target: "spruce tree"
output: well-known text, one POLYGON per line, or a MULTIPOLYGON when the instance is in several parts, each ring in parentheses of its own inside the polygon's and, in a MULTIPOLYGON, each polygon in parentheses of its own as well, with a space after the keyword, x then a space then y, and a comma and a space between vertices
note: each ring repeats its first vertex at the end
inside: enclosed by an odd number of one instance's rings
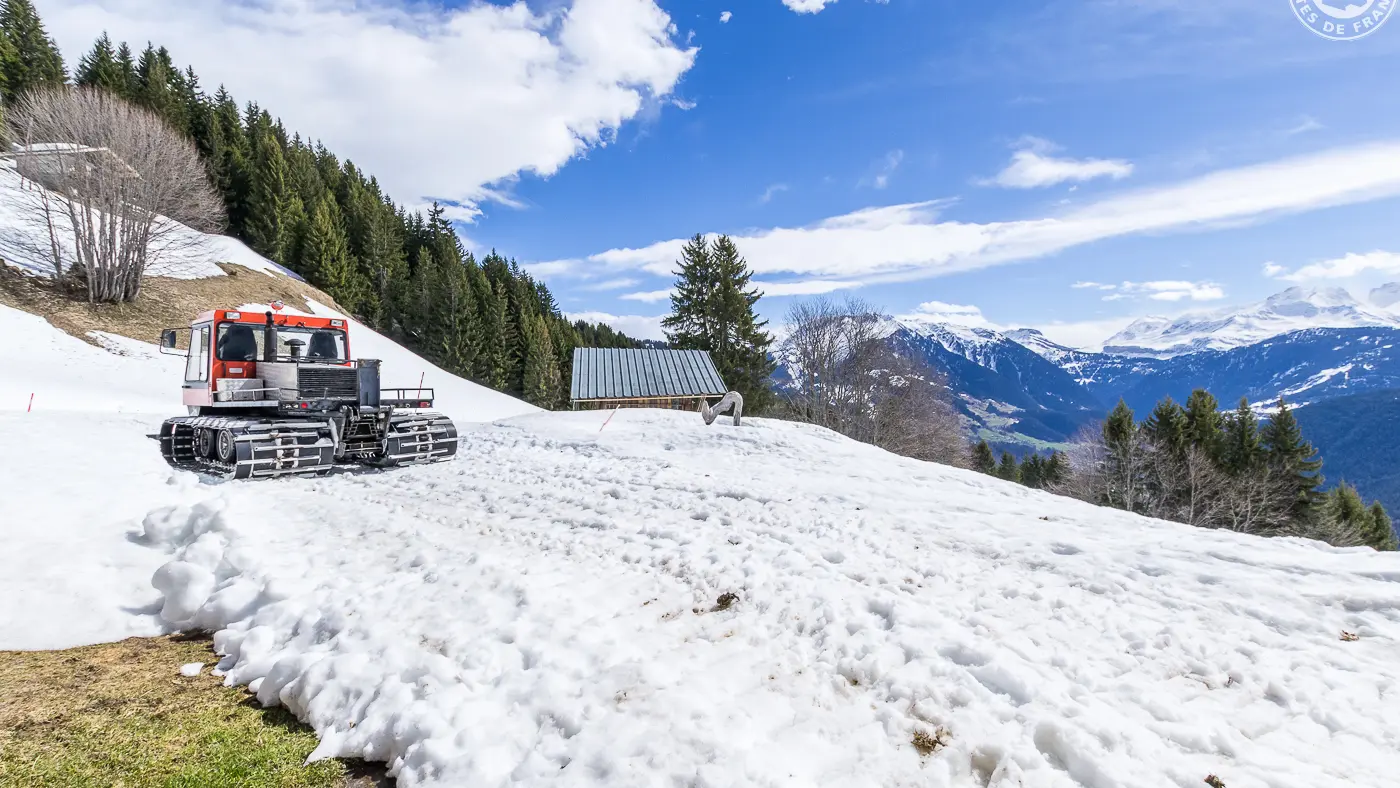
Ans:
POLYGON ((285 265, 290 261, 287 255, 288 230, 284 223, 288 217, 290 192, 287 181, 287 170, 281 147, 269 131, 262 134, 257 143, 250 171, 246 221, 244 227, 245 237, 249 245, 261 255, 285 265))
POLYGON ((1045 482, 1044 475, 1044 462, 1039 454, 1032 454, 1021 463, 1020 474, 1020 481, 1024 486, 1035 489, 1043 488, 1045 482))
POLYGON ((1044 486, 1048 488, 1053 488, 1065 481, 1070 471, 1068 457, 1062 452, 1056 451, 1051 454, 1042 471, 1044 486))
POLYGON ((1188 444, 1187 435, 1187 416, 1185 411, 1168 396, 1158 403, 1149 417, 1142 424, 1143 433, 1154 445, 1174 456, 1178 457, 1183 454, 1188 444))
POLYGON ((703 235, 697 234, 686 243, 682 250, 676 273, 677 279, 671 297, 672 312, 661 321, 670 347, 677 349, 713 351, 711 341, 714 331, 711 316, 717 277, 708 242, 703 235))
POLYGON ((1020 482, 1020 469, 1014 456, 1009 451, 1004 451, 1001 456, 1000 462, 997 469, 997 476, 1007 481, 1020 482))
POLYGON ((1217 399, 1204 389, 1195 389, 1188 398, 1185 409, 1186 421, 1186 435, 1191 445, 1203 451, 1207 457, 1218 462, 1223 448, 1224 438, 1222 427, 1222 420, 1217 399))
POLYGON ((134 102, 139 85, 139 78, 137 74, 135 59, 128 44, 124 42, 119 45, 117 52, 116 60, 119 77, 117 93, 123 98, 134 102))
POLYGON ((108 35, 104 32, 96 41, 92 50, 81 59, 73 79, 77 85, 99 88, 118 96, 122 95, 125 87, 123 73, 116 57, 116 52, 108 35))
POLYGON ((715 334, 712 340, 717 355, 715 362, 724 380, 744 397, 746 410, 761 414, 775 398, 769 382, 776 364, 768 357, 773 338, 764 329, 768 322, 758 318, 754 308, 762 294, 751 286, 752 271, 728 235, 722 235, 713 243, 712 258, 715 267, 716 283, 712 322, 715 334))
POLYGON ((1368 542, 1372 547, 1380 551, 1393 551, 1400 550, 1400 539, 1397 535, 1391 520, 1380 502, 1374 502, 1370 510, 1372 522, 1371 532, 1372 537, 1368 542))
POLYGON ((302 268, 308 272, 311 282, 325 291, 345 309, 354 311, 362 295, 364 286, 354 261, 350 255, 338 208, 328 194, 316 207, 310 218, 302 250, 302 268))
POLYGON ((31 89, 60 86, 66 83, 67 76, 62 57, 55 43, 47 33, 31 1, 27 0, 4 0, 0 13, 0 32, 13 46, 13 57, 1 64, 7 92, 5 97, 9 101, 31 89))
POLYGON ((1246 397, 1241 399, 1239 406, 1225 421, 1225 436, 1221 461, 1223 468, 1234 477, 1257 472, 1263 462, 1263 452, 1258 431, 1258 423, 1246 397))
POLYGON ((1312 508, 1320 498, 1317 489, 1323 481, 1320 471, 1322 463, 1316 459, 1313 447, 1303 439, 1300 427, 1281 396, 1278 402, 1278 412, 1271 417, 1260 433, 1265 461, 1286 487, 1290 501, 1288 516, 1295 523, 1306 521, 1312 508))
POLYGON ((1103 504, 1133 511, 1137 510, 1145 494, 1139 428, 1132 410, 1121 399, 1105 420, 1102 430, 1105 453, 1103 470, 1107 479, 1103 504))
POLYGON ((524 377, 524 394, 527 401, 540 407, 550 409, 559 401, 561 381, 560 371, 552 339, 544 318, 536 315, 531 322, 529 344, 524 377))
POLYGON ((973 469, 988 475, 996 475, 997 469, 997 461, 992 449, 986 440, 981 440, 972 447, 972 465, 973 469))

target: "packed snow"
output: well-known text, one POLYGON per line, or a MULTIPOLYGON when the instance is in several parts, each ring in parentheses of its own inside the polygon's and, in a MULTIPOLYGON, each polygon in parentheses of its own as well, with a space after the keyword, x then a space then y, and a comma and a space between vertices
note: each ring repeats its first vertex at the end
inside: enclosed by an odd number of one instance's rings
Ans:
MULTIPOLYGON (((1213 773, 1231 788, 1400 784, 1400 556, 1200 530, 1100 509, 967 472, 893 456, 821 429, 759 418, 707 427, 694 412, 538 413, 466 427, 458 458, 447 464, 309 479, 219 483, 165 467, 147 434, 160 417, 117 413, 98 388, 87 412, 0 411, 0 432, 25 451, 0 453, 0 478, 15 482, 0 503, 10 571, 0 576, 0 598, 25 602, 0 608, 0 648, 52 647, 179 628, 213 630, 224 680, 290 709, 319 732, 316 758, 340 755, 387 761, 401 786, 552 784, 567 786, 1196 786, 1213 773)), ((6 339, 56 342, 66 353, 109 352, 34 335, 45 323, 5 323, 6 339)), ((165 377, 163 357, 125 356, 117 360, 165 377)), ((99 375, 53 384, 91 391, 99 375)))

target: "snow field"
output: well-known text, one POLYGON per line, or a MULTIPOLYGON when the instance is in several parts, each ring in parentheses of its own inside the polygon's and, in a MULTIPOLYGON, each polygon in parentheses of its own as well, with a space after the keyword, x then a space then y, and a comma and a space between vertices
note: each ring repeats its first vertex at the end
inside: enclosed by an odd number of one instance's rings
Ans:
POLYGON ((603 413, 546 414, 471 428, 454 463, 390 472, 217 487, 205 502, 156 510, 145 518, 145 540, 173 549, 176 560, 156 573, 169 625, 214 629, 227 683, 248 685, 264 703, 283 703, 315 727, 323 740, 314 757, 341 755, 388 761, 402 785, 721 786, 1195 786, 1213 772, 1232 787, 1400 784, 1400 557, 1285 540, 1266 541, 1152 521, 1041 494, 973 474, 898 458, 818 429, 758 419, 706 428, 694 414, 622 410, 600 434, 603 413), (911 739, 942 727, 948 734, 940 751, 921 756, 911 739), (729 609, 714 609, 727 592, 739 598, 729 609))

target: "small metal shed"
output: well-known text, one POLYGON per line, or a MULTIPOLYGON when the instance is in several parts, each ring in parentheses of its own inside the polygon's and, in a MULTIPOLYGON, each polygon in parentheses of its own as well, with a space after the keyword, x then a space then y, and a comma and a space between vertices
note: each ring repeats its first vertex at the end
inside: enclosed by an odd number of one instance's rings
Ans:
POLYGON ((645 408, 695 409, 706 397, 721 397, 728 391, 707 351, 595 348, 576 348, 573 355, 571 398, 573 410, 586 410, 620 407, 645 408))

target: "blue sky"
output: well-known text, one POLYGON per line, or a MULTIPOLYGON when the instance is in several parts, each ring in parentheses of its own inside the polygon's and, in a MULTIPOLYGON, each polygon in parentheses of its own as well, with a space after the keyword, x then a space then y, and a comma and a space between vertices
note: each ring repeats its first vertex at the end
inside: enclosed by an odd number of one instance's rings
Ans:
POLYGON ((1400 100, 1389 82, 1400 51, 1400 22, 1357 42, 1330 42, 1304 29, 1284 0, 1056 0, 977 5, 940 0, 564 0, 527 6, 344 4, 291 0, 275 15, 262 5, 192 0, 175 11, 157 0, 39 0, 64 50, 84 47, 104 28, 119 38, 163 40, 210 85, 226 81, 240 99, 256 99, 302 132, 350 154, 407 205, 448 198, 474 248, 499 250, 534 268, 570 312, 606 318, 635 333, 655 332, 677 240, 699 232, 732 234, 770 290, 761 308, 776 324, 796 292, 849 292, 895 313, 953 314, 965 323, 1043 327, 1053 338, 1082 345, 1103 339, 1133 316, 1209 308, 1256 299, 1291 284, 1366 287, 1400 277, 1395 217, 1400 200, 1400 100), (286 85, 289 68, 312 77, 286 85))

